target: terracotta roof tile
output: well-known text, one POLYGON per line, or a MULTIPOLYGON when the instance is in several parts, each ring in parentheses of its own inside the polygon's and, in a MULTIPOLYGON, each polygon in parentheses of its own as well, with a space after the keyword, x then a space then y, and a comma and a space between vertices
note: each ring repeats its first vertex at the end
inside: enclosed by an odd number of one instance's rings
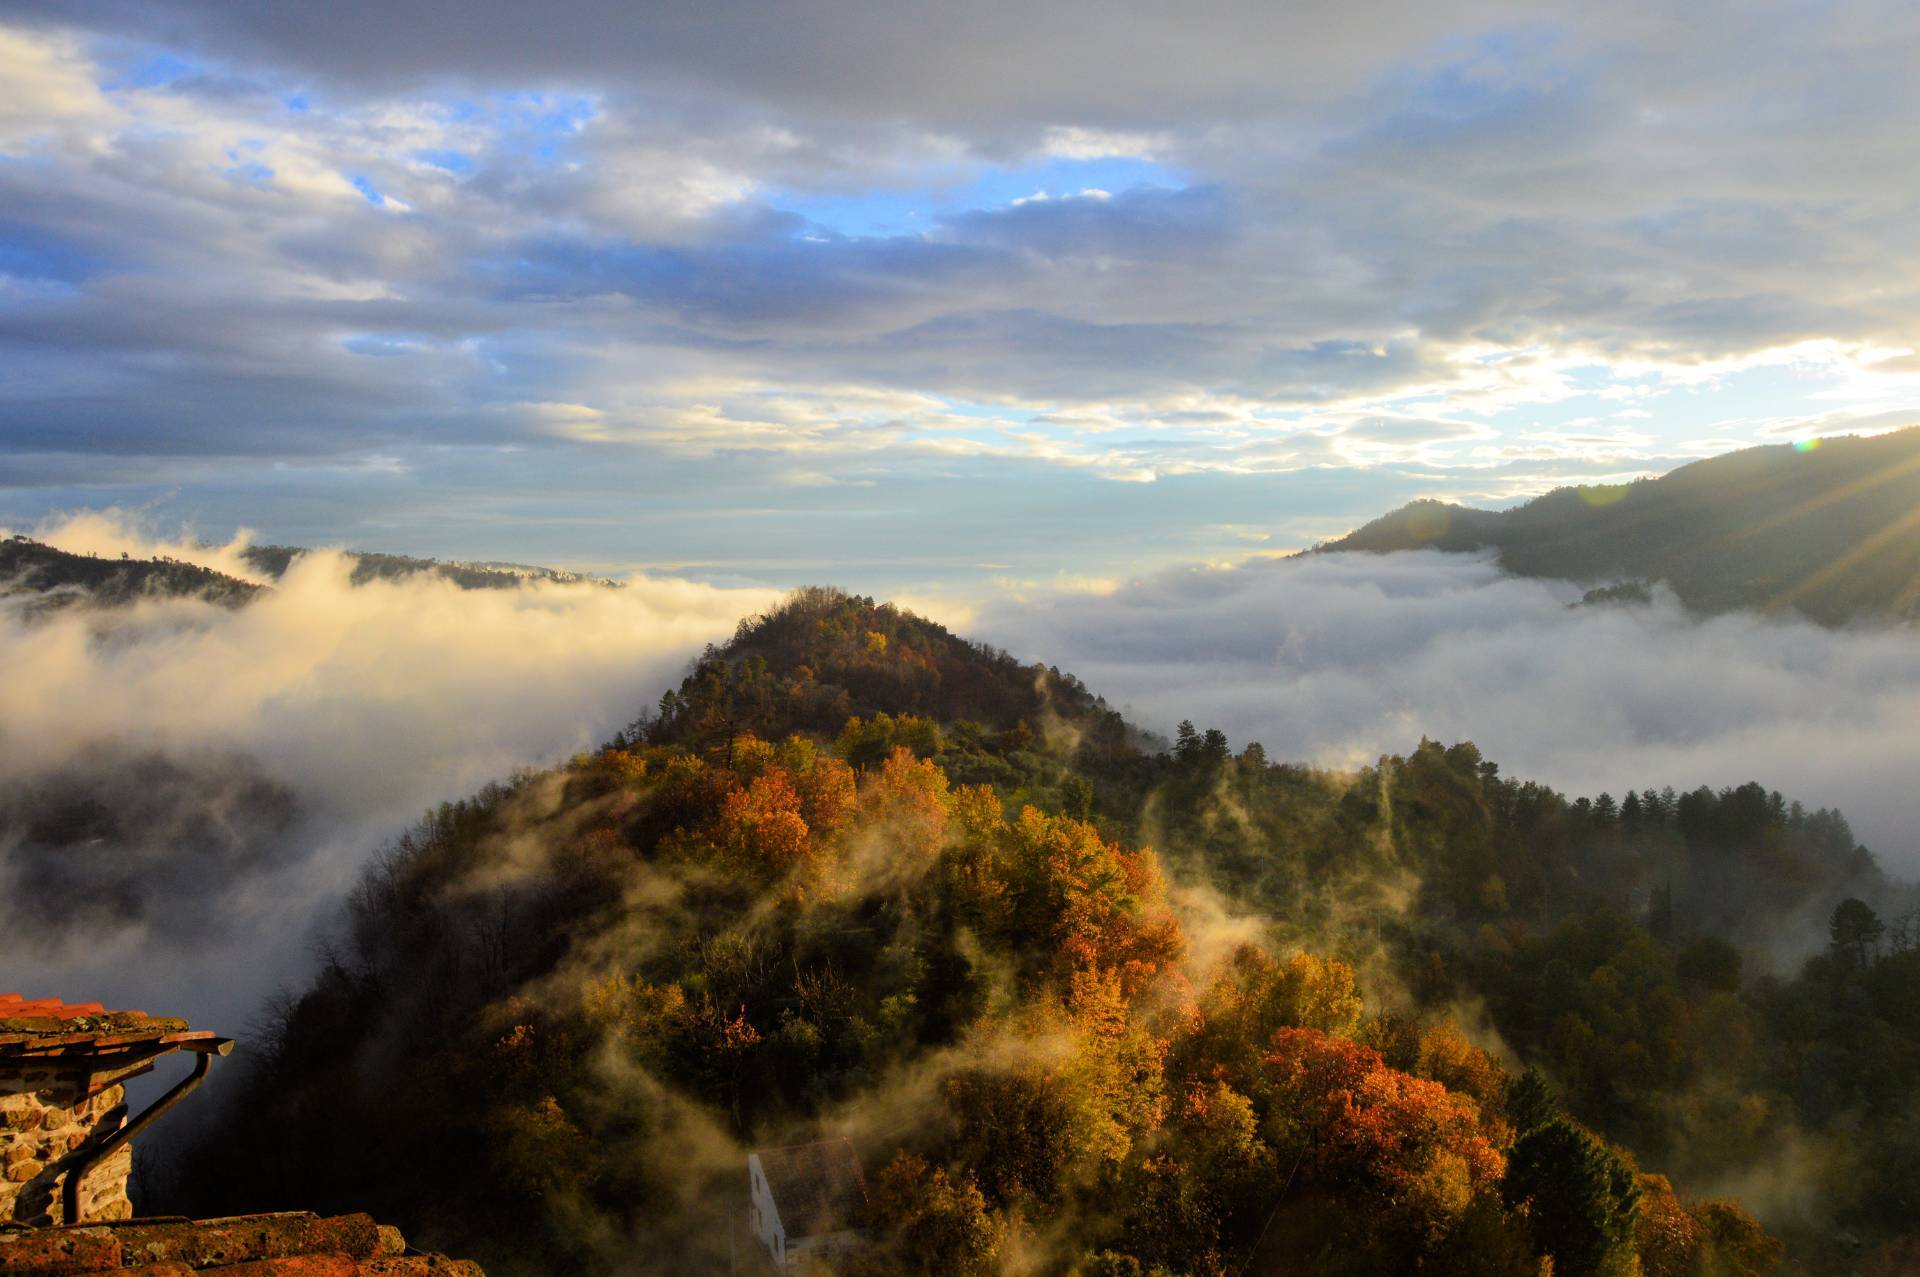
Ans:
POLYGON ((146 1058, 177 1049, 223 1051, 227 1040, 210 1031, 192 1031, 185 1020, 174 1017, 156 1017, 139 1010, 108 1010, 99 1002, 68 1003, 56 997, 27 999, 18 993, 0 993, 0 1059, 72 1056, 146 1058))
POLYGON ((232 1277, 400 1277, 415 1273, 439 1277, 484 1277, 478 1265, 437 1255, 409 1254, 398 1230, 379 1226, 365 1214, 323 1218, 304 1211, 209 1220, 145 1219, 41 1229, 0 1228, 0 1277, 74 1277, 109 1272, 146 1277, 177 1277, 205 1271, 232 1277))
MULTIPOLYGON (((0 994, 0 1015, 47 1016, 64 1019, 93 1014, 102 1014, 105 1010, 103 1004, 95 1002, 68 1004, 57 998, 27 999, 17 993, 0 994)), ((128 1012, 123 1014, 143 1016, 145 1012, 128 1012)))

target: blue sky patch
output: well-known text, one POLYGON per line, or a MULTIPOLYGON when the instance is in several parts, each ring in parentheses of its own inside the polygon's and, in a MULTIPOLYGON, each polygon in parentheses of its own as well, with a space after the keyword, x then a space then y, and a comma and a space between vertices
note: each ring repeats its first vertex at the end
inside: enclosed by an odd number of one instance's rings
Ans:
POLYGON ((475 170, 475 161, 470 155, 456 150, 446 149, 428 149, 414 152, 414 159, 457 176, 466 176, 475 170))
POLYGON ((1168 167, 1148 160, 1126 157, 1109 157, 1091 160, 1052 159, 1038 164, 988 169, 977 173, 929 172, 918 185, 875 189, 854 194, 827 194, 780 190, 766 198, 770 207, 800 216, 813 227, 835 235, 857 238, 926 234, 944 220, 970 212, 1002 210, 1038 196, 1056 200, 1092 189, 1114 195, 1140 188, 1180 189, 1186 185, 1185 177, 1168 167))
POLYGON ((205 68, 170 51, 163 50, 149 53, 118 68, 116 73, 100 83, 99 87, 106 92, 162 88, 181 80, 198 74, 205 68))
POLYGON ((416 338, 403 334, 359 334, 345 340, 342 346, 352 354, 374 357, 393 357, 413 354, 421 349, 422 343, 416 338))
POLYGON ((28 225, 0 221, 0 276, 73 285, 82 283, 96 273, 104 264, 103 260, 70 242, 28 225))

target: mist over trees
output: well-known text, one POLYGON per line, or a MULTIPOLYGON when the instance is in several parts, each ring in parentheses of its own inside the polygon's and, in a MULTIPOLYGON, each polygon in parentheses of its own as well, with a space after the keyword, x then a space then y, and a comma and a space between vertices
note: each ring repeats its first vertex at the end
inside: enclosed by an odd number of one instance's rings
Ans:
POLYGON ((112 558, 64 551, 17 534, 0 539, 0 598, 16 598, 31 611, 40 612, 79 605, 105 607, 121 606, 141 599, 195 597, 228 607, 238 607, 254 599, 262 587, 196 564, 168 558, 134 558, 124 552, 112 558))
POLYGON ((1221 1274, 1254 1271, 1530 1273, 1548 1256, 1558 1272, 1677 1274, 1873 1270, 1909 1230, 1920 975, 1907 889, 1886 880, 1836 812, 1807 811, 1756 786, 1574 798, 1502 774, 1470 744, 1433 744, 1349 772, 1297 767, 1188 724, 1168 743, 1145 737, 1068 675, 1019 662, 872 600, 808 590, 701 658, 681 686, 602 749, 441 809, 369 871, 315 983, 282 1002, 228 1122, 166 1171, 156 1205, 198 1213, 354 1204, 505 1271, 693 1271, 718 1265, 746 1148, 848 1133, 869 1167, 872 1247, 844 1271, 1221 1274), (1758 944, 1809 915, 1826 944, 1783 977, 1758 944))
POLYGON ((49 772, 0 776, 0 927, 48 945, 116 932, 126 926, 188 922, 200 934, 218 930, 219 903, 227 893, 294 860, 301 852, 290 836, 302 812, 297 794, 245 755, 214 751, 174 754, 97 745, 49 772))

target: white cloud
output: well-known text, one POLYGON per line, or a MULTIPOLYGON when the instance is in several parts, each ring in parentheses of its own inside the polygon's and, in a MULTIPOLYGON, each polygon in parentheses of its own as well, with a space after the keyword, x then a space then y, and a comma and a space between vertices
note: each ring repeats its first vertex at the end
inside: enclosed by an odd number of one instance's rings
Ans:
POLYGON ((1056 126, 1047 130, 1040 147, 1041 154, 1049 157, 1077 160, 1090 160, 1108 158, 1128 158, 1150 160, 1170 145, 1167 136, 1138 132, 1113 131, 1075 126, 1056 126))
MULTIPOLYGON (((109 612, 70 610, 30 620, 14 605, 0 611, 0 783, 54 776, 107 748, 133 756, 155 754, 197 769, 209 759, 239 757, 297 796, 302 815, 258 872, 159 917, 135 919, 117 934, 97 928, 80 945, 47 947, 30 936, 0 936, 0 963, 14 980, 34 987, 77 989, 124 1004, 213 1018, 216 1027, 240 1029, 270 985, 303 969, 310 931, 375 850, 438 802, 458 799, 522 766, 548 763, 603 740, 657 698, 704 643, 727 637, 740 617, 777 601, 769 590, 718 588, 670 578, 635 577, 619 590, 590 585, 533 584, 519 589, 464 591, 436 577, 349 585, 350 560, 324 551, 299 559, 276 589, 237 611, 189 600, 156 601, 109 612)), ((52 532, 53 541, 103 552, 191 551, 186 543, 155 544, 111 517, 89 517, 52 532)), ((231 569, 239 542, 192 556, 231 569)))
POLYGON ((1339 555, 1167 572, 1098 596, 1069 591, 982 609, 979 637, 1069 670, 1151 728, 1167 733, 1181 718, 1224 729, 1237 745, 1258 739, 1271 757, 1345 766, 1408 750, 1424 735, 1448 742, 1470 738, 1508 774, 1587 794, 1653 786, 1735 785, 1754 779, 1810 806, 1838 806, 1890 869, 1920 874, 1920 838, 1913 827, 1910 779, 1920 768, 1920 647, 1906 630, 1832 631, 1794 620, 1731 615, 1696 623, 1668 597, 1646 609, 1567 608, 1576 587, 1506 577, 1478 558, 1427 553, 1384 556, 1339 555))
POLYGON ((73 38, 37 38, 0 26, 0 82, 8 87, 0 97, 0 154, 18 154, 67 126, 89 123, 106 114, 107 106, 93 79, 89 63, 73 38))

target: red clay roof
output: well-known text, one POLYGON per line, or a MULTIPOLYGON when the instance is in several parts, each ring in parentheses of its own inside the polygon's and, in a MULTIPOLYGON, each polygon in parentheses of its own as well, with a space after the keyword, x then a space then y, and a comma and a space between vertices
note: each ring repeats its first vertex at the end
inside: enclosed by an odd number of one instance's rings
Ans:
POLYGON ((201 1271, 226 1272, 233 1277, 354 1277, 361 1274, 403 1277, 416 1273, 436 1277, 485 1277, 475 1263, 409 1251, 397 1229, 380 1226, 364 1213, 328 1218, 297 1212, 197 1221, 176 1218, 146 1219, 42 1229, 0 1228, 0 1277, 66 1277, 126 1270, 142 1277, 181 1277, 201 1271))
POLYGON ((0 993, 0 1059, 76 1055, 156 1055, 177 1049, 224 1053, 230 1042, 211 1031, 192 1031, 185 1020, 174 1017, 157 1017, 135 1010, 108 1011, 98 1002, 67 1003, 57 998, 28 999, 17 993, 0 993))
MULTIPOLYGON (((17 993, 0 993, 0 1014, 27 1016, 52 1016, 62 1019, 70 1019, 92 1014, 105 1014, 104 1004, 94 1002, 67 1004, 56 998, 27 1000, 17 993)), ((116 1014, 144 1017, 145 1012, 129 1011, 116 1014)))

